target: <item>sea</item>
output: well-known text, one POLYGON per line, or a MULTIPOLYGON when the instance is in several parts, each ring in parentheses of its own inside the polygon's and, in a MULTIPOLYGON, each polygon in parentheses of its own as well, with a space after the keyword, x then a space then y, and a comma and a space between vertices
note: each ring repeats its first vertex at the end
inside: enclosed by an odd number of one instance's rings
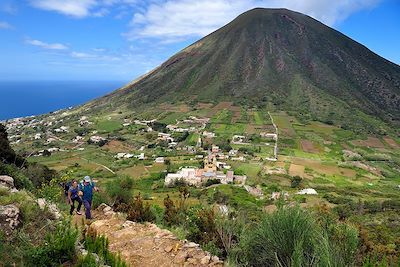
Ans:
POLYGON ((0 81, 0 121, 20 117, 43 114, 53 111, 79 105, 91 100, 102 96, 119 88, 128 83, 127 81, 0 81))

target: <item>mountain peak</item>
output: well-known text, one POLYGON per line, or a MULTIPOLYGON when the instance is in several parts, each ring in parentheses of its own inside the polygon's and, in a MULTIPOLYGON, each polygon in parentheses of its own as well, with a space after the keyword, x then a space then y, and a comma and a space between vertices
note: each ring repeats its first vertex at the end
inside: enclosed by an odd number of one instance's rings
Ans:
MULTIPOLYGON (((400 121, 400 67, 380 57, 358 43, 306 15, 286 9, 275 9, 255 8, 242 14, 228 24, 173 56, 150 74, 109 96, 132 108, 150 103, 185 101, 232 101, 239 105, 269 106, 292 111, 306 118, 364 127, 372 120, 379 118, 387 123, 397 125, 400 121)), ((110 101, 108 97, 98 100, 94 105, 101 105, 110 101)))

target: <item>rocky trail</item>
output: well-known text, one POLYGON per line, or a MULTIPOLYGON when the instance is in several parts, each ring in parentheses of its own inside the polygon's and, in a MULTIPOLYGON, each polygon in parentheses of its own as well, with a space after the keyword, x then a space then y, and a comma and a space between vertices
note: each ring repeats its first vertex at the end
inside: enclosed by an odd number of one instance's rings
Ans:
POLYGON ((218 257, 210 255, 210 253, 203 251, 198 244, 184 240, 180 240, 169 231, 158 227, 154 224, 150 223, 141 224, 126 220, 113 211, 109 206, 102 204, 94 213, 94 221, 89 225, 99 234, 103 234, 109 239, 110 245, 110 251, 117 253, 132 267, 139 266, 148 267, 155 266, 159 267, 202 266, 224 266, 224 264, 218 257))
MULTIPOLYGON (((216 266, 220 267, 224 266, 224 262, 217 257, 212 255, 208 252, 203 251, 198 244, 185 240, 181 240, 168 230, 162 229, 156 225, 151 223, 146 223, 142 224, 126 220, 123 215, 115 212, 107 204, 101 204, 97 209, 93 211, 93 220, 85 222, 84 216, 80 215, 74 215, 72 219, 72 223, 81 227, 88 226, 92 228, 100 235, 104 235, 108 238, 110 251, 117 253, 122 257, 129 266, 134 267, 138 266, 143 267, 173 267, 216 266)), ((0 227, 6 235, 10 235, 19 225, 21 220, 20 215, 20 210, 17 205, 12 204, 8 205, 0 206, 0 227)), ((47 209, 52 215, 53 219, 58 220, 63 216, 55 204, 49 203, 44 199, 35 199, 27 194, 26 196, 31 202, 35 201, 42 210, 47 209)), ((0 176, 0 189, 9 191, 11 193, 18 193, 19 191, 15 189, 13 178, 8 176, 0 176)), ((83 248, 81 248, 81 254, 83 254, 83 248)))

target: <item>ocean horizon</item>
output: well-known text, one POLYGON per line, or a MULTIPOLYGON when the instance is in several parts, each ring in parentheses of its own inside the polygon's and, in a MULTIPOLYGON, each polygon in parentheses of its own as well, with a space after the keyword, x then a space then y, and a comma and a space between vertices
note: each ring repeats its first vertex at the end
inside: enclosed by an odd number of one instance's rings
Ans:
POLYGON ((14 118, 43 114, 73 106, 79 105, 96 98, 100 97, 117 89, 128 83, 128 81, 0 81, 0 120, 6 120, 14 118))

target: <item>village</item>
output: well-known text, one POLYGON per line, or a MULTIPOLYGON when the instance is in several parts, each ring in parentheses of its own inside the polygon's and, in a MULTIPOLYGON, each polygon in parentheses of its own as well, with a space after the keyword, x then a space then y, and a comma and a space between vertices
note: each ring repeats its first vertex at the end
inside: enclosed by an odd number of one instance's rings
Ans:
MULTIPOLYGON (((17 118, 4 122, 12 145, 23 146, 30 143, 34 151, 30 151, 29 156, 41 156, 60 151, 81 151, 85 149, 85 144, 102 146, 111 140, 109 133, 105 134, 100 134, 98 130, 93 126, 94 122, 90 120, 89 116, 81 116, 74 122, 69 116, 68 110, 55 111, 49 117, 39 116, 37 117, 33 116, 22 118, 17 118)), ((167 147, 168 151, 180 151, 193 154, 200 153, 206 154, 208 150, 204 150, 203 146, 206 141, 211 147, 211 155, 216 157, 218 160, 226 158, 238 161, 244 161, 246 156, 237 149, 231 149, 226 155, 215 146, 212 146, 213 140, 217 135, 216 133, 206 129, 211 118, 198 118, 194 116, 190 116, 186 119, 182 120, 177 120, 175 124, 163 125, 157 122, 157 119, 146 120, 132 119, 124 119, 122 127, 127 128, 134 124, 139 127, 141 133, 156 133, 155 145, 167 147), (197 138, 194 145, 188 145, 183 142, 189 134, 195 134, 197 138), (175 138, 176 134, 181 134, 180 138, 175 138)), ((273 133, 260 132, 260 137, 271 141, 259 145, 273 147, 273 156, 263 158, 268 161, 276 161, 278 156, 278 129, 274 124, 275 132, 273 133)), ((123 159, 136 158, 143 160, 147 158, 144 151, 147 144, 136 149, 139 153, 135 154, 131 151, 120 151, 115 156, 116 159, 123 159)), ((248 136, 238 135, 233 135, 231 139, 231 144, 241 146, 251 146, 248 142, 248 136)), ((220 164, 227 165, 219 161, 217 168, 221 168, 220 164)), ((157 161, 162 160, 157 156, 157 161)))
MULTIPOLYGON (((211 118, 200 118, 191 116, 182 120, 178 120, 173 124, 163 125, 158 123, 156 119, 147 120, 131 119, 124 119, 121 127, 126 128, 132 125, 140 126, 140 133, 156 133, 156 144, 163 144, 166 152, 175 153, 191 154, 195 162, 201 162, 201 167, 196 167, 189 165, 180 167, 178 171, 167 173, 164 180, 164 185, 168 187, 178 183, 182 183, 190 186, 199 187, 215 184, 229 184, 242 187, 250 194, 263 200, 264 194, 260 187, 246 184, 248 176, 244 173, 237 174, 227 162, 242 162, 255 158, 232 147, 229 151, 224 151, 212 141, 218 135, 214 132, 206 130, 211 118), (183 144, 185 139, 177 140, 173 137, 175 133, 183 134, 186 138, 190 133, 198 136, 194 146, 183 144), (205 150, 203 146, 206 141, 209 145, 205 150)), ((39 157, 47 156, 57 152, 84 151, 87 146, 93 145, 101 147, 111 141, 107 136, 99 134, 99 130, 93 129, 94 122, 90 120, 89 116, 82 116, 74 122, 68 118, 68 111, 58 111, 47 117, 39 118, 34 116, 23 118, 18 118, 7 121, 6 125, 10 140, 15 145, 25 144, 30 142, 35 149, 28 156, 39 157)), ((118 152, 113 155, 116 161, 134 159, 141 161, 151 160, 156 164, 165 164, 169 157, 155 154, 144 145, 136 149, 118 152)), ((273 155, 262 160, 274 162, 278 157, 278 129, 271 118, 275 132, 260 132, 259 137, 263 140, 270 140, 260 145, 273 147, 273 155)), ((242 147, 251 146, 249 136, 234 134, 231 139, 231 145, 242 147)), ((287 199, 289 195, 285 192, 272 192, 270 199, 276 200, 282 197, 287 199)), ((297 194, 318 194, 314 189, 310 188, 298 192, 297 194)), ((111 171, 108 167, 98 164, 104 167, 111 171)))

